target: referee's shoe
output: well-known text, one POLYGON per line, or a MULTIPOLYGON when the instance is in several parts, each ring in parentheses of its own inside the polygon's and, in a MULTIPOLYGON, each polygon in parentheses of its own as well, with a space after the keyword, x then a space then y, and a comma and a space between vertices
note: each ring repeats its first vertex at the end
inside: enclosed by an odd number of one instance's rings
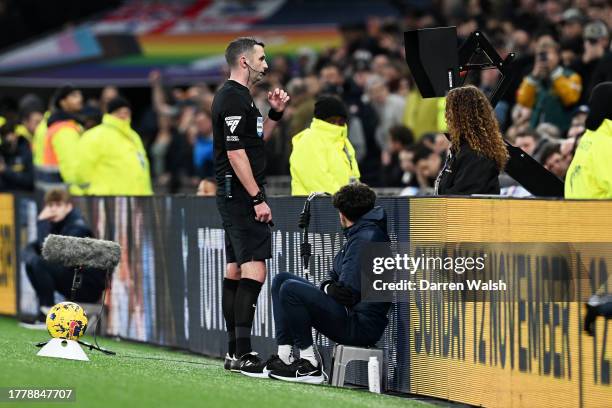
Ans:
POLYGON ((312 384, 321 384, 326 380, 322 371, 322 365, 319 363, 316 367, 308 359, 300 359, 295 361, 290 365, 286 366, 281 369, 273 370, 268 374, 272 378, 292 382, 298 382, 312 384))
POLYGON ((238 360, 239 370, 242 374, 252 377, 259 378, 269 378, 269 373, 273 371, 285 369, 289 366, 284 363, 277 355, 272 355, 266 362, 258 356, 256 352, 251 352, 244 355, 238 360))
POLYGON ((240 372, 240 368, 238 364, 238 360, 235 356, 231 355, 228 353, 226 353, 224 364, 224 368, 225 370, 229 370, 233 372, 240 372))

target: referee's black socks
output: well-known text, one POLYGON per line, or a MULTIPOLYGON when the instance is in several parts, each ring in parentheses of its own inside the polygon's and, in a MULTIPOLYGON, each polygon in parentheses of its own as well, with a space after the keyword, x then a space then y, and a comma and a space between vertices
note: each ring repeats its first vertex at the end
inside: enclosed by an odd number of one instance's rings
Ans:
POLYGON ((239 280, 224 278, 222 289, 222 309, 228 335, 228 352, 230 356, 235 356, 236 352, 235 320, 235 299, 239 284, 239 280))
POLYGON ((247 278, 242 278, 239 282, 235 298, 234 310, 235 316, 236 357, 240 358, 243 355, 252 351, 250 335, 258 298, 261 288, 263 284, 255 280, 247 278))

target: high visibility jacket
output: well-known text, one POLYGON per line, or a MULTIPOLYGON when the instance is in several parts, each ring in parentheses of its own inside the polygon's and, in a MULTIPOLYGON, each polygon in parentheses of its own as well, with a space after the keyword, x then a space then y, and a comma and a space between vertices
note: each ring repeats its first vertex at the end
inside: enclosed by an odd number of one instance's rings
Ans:
POLYGON ((27 140, 29 144, 31 143, 33 136, 27 128, 22 124, 18 124, 15 128, 15 132, 18 136, 22 137, 26 140, 27 140))
POLYGON ((76 173, 76 181, 83 190, 85 195, 152 195, 152 190, 148 159, 140 137, 131 127, 130 122, 105 113, 101 124, 85 132, 80 139, 78 148, 79 160, 76 173))
POLYGON ((51 188, 59 187, 66 184, 71 186, 71 192, 77 192, 72 186, 75 182, 76 165, 79 159, 77 150, 79 138, 83 130, 80 124, 62 112, 60 112, 51 116, 48 122, 46 131, 42 145, 42 152, 41 163, 36 166, 36 186, 44 190, 51 188))
POLYGON ((437 133, 446 129, 444 118, 444 98, 428 98, 426 99, 422 97, 419 90, 416 87, 407 94, 403 120, 403 124, 412 130, 416 141, 420 140, 423 135, 427 133, 437 133))
POLYGON ((48 110, 44 115, 43 120, 39 124, 35 130, 31 143, 32 143, 32 149, 33 159, 34 165, 42 165, 43 159, 43 153, 44 147, 45 137, 47 130, 47 122, 51 113, 48 110))
POLYGON ((612 198, 612 156, 612 120, 606 118, 596 131, 587 130, 581 138, 574 157, 568 169, 565 180, 565 198, 599 199, 608 198, 612 198))
POLYGON ((292 140, 293 150, 290 159, 290 169, 292 180, 292 195, 308 195, 313 192, 326 192, 332 194, 339 190, 342 186, 359 179, 360 174, 353 147, 348 138, 347 126, 339 126, 314 118, 311 123, 310 127, 297 134, 292 140))

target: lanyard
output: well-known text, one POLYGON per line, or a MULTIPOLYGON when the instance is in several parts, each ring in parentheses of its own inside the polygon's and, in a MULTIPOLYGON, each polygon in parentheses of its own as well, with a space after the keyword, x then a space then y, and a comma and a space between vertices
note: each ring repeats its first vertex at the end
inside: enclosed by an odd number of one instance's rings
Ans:
POLYGON ((451 150, 449 150, 443 167, 436 179, 434 189, 434 195, 438 195, 439 184, 444 173, 445 172, 452 173, 452 169, 450 168, 454 159, 454 157, 451 150))

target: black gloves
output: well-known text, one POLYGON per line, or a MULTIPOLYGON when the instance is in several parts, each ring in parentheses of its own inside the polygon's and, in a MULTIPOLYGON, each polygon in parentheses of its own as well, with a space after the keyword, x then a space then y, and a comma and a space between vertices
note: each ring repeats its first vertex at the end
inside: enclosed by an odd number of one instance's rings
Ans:
POLYGON ((360 295, 347 286, 344 286, 342 282, 337 282, 333 280, 326 280, 321 283, 320 289, 330 296, 339 303, 345 306, 353 306, 360 301, 360 295))

